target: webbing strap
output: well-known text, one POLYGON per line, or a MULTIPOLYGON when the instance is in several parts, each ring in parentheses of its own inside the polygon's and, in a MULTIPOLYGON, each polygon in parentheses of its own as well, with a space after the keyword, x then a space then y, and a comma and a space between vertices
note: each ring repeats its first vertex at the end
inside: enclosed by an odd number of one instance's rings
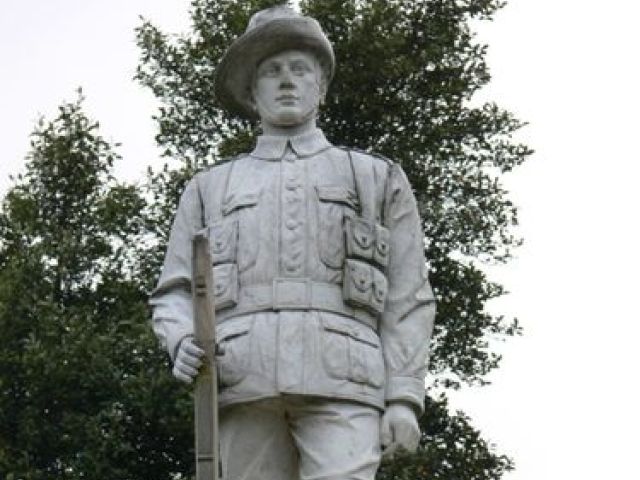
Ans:
POLYGON ((308 279, 275 278, 271 284, 251 285, 244 286, 239 289, 237 305, 231 308, 223 309, 217 313, 218 324, 238 315, 265 311, 300 310, 317 310, 331 312, 351 317, 377 331, 378 319, 362 309, 353 308, 345 304, 343 297, 343 287, 337 284, 318 282, 314 282, 308 279))

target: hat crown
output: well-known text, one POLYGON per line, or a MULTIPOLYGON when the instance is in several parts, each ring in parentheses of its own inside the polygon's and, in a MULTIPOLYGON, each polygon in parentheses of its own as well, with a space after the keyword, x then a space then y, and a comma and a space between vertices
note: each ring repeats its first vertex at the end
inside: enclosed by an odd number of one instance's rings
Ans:
POLYGON ((287 19, 301 18, 302 16, 286 5, 278 5, 257 12, 251 17, 245 32, 246 33, 254 29, 274 20, 287 19))

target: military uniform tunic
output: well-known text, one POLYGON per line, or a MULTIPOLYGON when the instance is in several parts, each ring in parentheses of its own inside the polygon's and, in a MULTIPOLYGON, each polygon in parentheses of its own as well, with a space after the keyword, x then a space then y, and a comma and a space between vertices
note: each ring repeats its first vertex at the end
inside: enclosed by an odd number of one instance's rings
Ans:
POLYGON ((219 358, 220 406, 278 397, 284 394, 351 400, 382 409, 386 402, 405 401, 422 411, 427 356, 435 309, 423 253, 423 235, 414 197, 400 166, 382 158, 332 146, 318 128, 296 138, 259 136, 255 150, 199 174, 186 186, 176 215, 160 280, 151 298, 154 330, 174 359, 180 340, 193 333, 191 297, 191 239, 194 233, 206 228, 211 240, 218 325, 216 334, 225 354, 219 358), (371 258, 352 252, 361 239, 371 258), (361 303, 348 300, 355 295, 361 303))

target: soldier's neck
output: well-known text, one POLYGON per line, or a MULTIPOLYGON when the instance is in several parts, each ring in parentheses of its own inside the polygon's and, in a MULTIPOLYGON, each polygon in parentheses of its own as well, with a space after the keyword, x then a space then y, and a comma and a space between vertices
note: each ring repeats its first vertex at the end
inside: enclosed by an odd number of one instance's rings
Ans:
POLYGON ((300 124, 292 126, 281 126, 270 124, 267 122, 262 122, 261 127, 263 134, 269 136, 278 136, 295 137, 313 130, 316 128, 316 120, 314 116, 300 124))

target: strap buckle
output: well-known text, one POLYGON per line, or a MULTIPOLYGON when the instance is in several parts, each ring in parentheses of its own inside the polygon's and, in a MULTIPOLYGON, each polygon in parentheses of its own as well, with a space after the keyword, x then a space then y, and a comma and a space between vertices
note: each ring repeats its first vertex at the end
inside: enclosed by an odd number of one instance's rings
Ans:
POLYGON ((280 310, 300 309, 307 310, 311 308, 312 304, 312 281, 308 278, 302 278, 298 279, 288 278, 275 278, 273 281, 273 310, 280 310))

